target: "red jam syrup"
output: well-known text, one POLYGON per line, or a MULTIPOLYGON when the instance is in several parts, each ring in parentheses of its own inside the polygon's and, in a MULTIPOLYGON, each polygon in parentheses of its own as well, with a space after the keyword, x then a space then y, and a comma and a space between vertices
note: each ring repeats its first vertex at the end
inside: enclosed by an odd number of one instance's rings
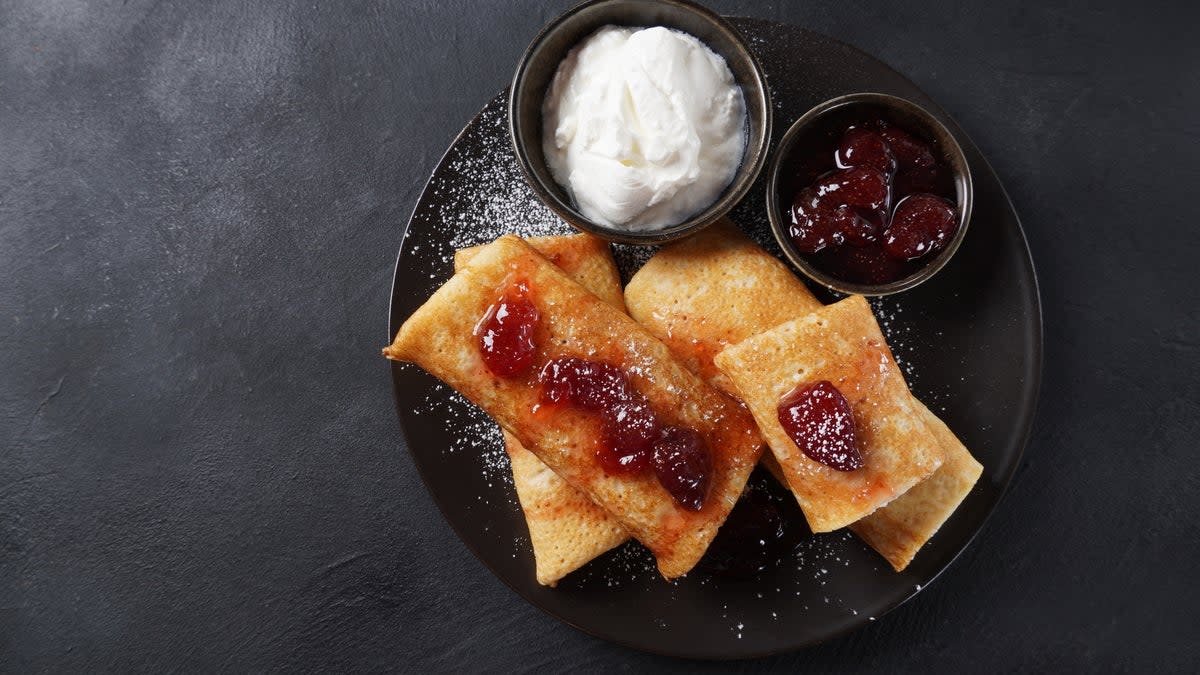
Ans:
POLYGON ((474 331, 479 343, 479 348, 485 365, 494 375, 507 378, 520 376, 530 370, 536 355, 536 346, 532 337, 541 316, 530 298, 527 283, 517 282, 508 287, 496 302, 490 305, 474 331))
POLYGON ((846 127, 832 152, 823 150, 804 160, 800 185, 788 214, 789 232, 793 245, 821 271, 852 283, 880 284, 898 281, 915 273, 951 240, 958 226, 958 213, 953 201, 955 193, 950 170, 939 160, 927 143, 881 119, 846 127))
POLYGON ((569 405, 600 413, 603 443, 597 449, 597 460, 609 474, 637 474, 653 469, 658 480, 680 506, 693 511, 701 510, 708 491, 712 469, 711 454, 702 436, 694 428, 664 425, 644 396, 636 391, 625 372, 610 364, 571 357, 551 359, 540 371, 541 401, 546 404, 569 405))
POLYGON ((653 464, 658 480, 681 506, 693 511, 700 511, 708 491, 711 473, 711 456, 703 439, 697 431, 687 427, 669 426, 662 429, 653 446, 653 464))
POLYGON ((829 381, 823 380, 798 387, 784 396, 778 405, 778 419, 791 440, 811 459, 839 471, 853 471, 861 468, 865 465, 856 440, 856 425, 850 404, 839 390, 829 381))

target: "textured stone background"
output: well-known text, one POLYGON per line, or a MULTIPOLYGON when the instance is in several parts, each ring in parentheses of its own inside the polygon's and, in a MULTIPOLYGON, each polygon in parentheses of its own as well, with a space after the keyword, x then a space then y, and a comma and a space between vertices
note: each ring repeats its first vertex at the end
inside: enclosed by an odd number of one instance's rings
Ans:
MULTIPOLYGON (((403 225, 438 157, 463 124, 506 83, 527 39, 570 2, 295 3, 0 0, 0 670, 525 669, 704 669, 607 645, 557 622, 520 600, 482 567, 446 527, 401 446, 386 365, 372 356, 384 337, 392 267, 403 225)), ((1006 500, 962 558, 917 600, 848 637, 798 653, 741 665, 747 670, 818 668, 844 670, 1191 669, 1198 661, 1196 560, 1200 552, 1200 304, 1196 192, 1200 176, 1200 55, 1193 35, 1200 13, 1189 3, 1050 2, 714 2, 719 11, 789 21, 852 43, 910 76, 957 119, 992 162, 1021 214, 1041 279, 1046 325, 1046 374, 1034 437, 1006 500)))

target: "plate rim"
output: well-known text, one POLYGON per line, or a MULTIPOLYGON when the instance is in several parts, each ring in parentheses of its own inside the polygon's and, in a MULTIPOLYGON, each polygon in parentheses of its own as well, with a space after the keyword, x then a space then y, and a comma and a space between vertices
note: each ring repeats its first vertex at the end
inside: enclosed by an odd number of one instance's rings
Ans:
MULTIPOLYGON (((1001 178, 974 140, 940 104, 909 78, 869 52, 838 38, 792 23, 739 15, 721 15, 732 21, 755 22, 812 33, 863 56, 903 80, 932 101, 936 111, 950 121, 960 143, 969 146, 996 180, 999 192, 1013 217, 1024 261, 1027 265, 1034 309, 1031 324, 1033 330, 1032 359, 1027 372, 1033 376, 1022 386, 1029 391, 1022 401, 1017 449, 1009 468, 1003 475, 999 491, 979 522, 953 554, 923 583, 889 607, 873 616, 877 620, 903 606, 930 586, 949 569, 972 544, 988 524, 1000 503, 1006 498, 1029 447, 1040 403, 1044 372, 1044 314, 1041 290, 1036 266, 1021 219, 1001 178)), ((664 656, 702 661, 734 661, 768 657, 793 652, 826 643, 855 632, 871 621, 866 615, 860 613, 857 620, 820 638, 773 650, 733 653, 722 656, 697 656, 635 643, 593 628, 585 627, 526 597, 504 576, 497 571, 449 517, 412 450, 404 423, 398 376, 403 366, 391 360, 389 371, 391 375, 393 399, 405 448, 426 490, 444 520, 459 539, 492 576, 498 579, 521 600, 556 620, 592 637, 635 650, 664 656)), ((452 139, 433 167, 412 208, 401 233, 389 295, 387 342, 391 342, 403 321, 397 314, 397 295, 407 239, 419 207, 423 203, 432 183, 450 154, 496 100, 511 93, 507 84, 489 98, 452 139)))

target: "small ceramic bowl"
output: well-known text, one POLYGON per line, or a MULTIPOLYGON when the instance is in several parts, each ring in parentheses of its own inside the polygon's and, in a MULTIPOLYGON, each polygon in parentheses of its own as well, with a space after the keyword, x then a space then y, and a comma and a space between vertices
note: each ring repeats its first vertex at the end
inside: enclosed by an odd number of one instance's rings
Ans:
POLYGON ((745 195, 765 165, 769 146, 772 116, 770 97, 762 68, 735 29, 714 12, 686 0, 593 0, 572 8, 545 26, 525 51, 512 82, 509 101, 509 129, 519 165, 533 190, 556 214, 577 229, 613 241, 632 244, 656 245, 681 238, 707 227, 729 211, 745 195), (692 34, 725 60, 743 93, 747 111, 747 142, 740 167, 729 185, 713 204, 679 224, 636 232, 624 231, 589 220, 580 213, 565 190, 555 180, 544 158, 542 142, 542 103, 560 62, 575 45, 598 29, 608 24, 640 27, 663 26, 692 34))
POLYGON ((894 96, 877 93, 858 93, 838 97, 817 105, 793 123, 781 141, 768 170, 767 199, 768 214, 774 235, 786 256, 801 272, 821 285, 843 293, 873 296, 889 295, 913 288, 936 274, 954 254, 965 236, 970 220, 973 201, 973 184, 969 167, 961 148, 950 132, 930 113, 913 102, 894 96), (790 208, 795 194, 806 185, 799 185, 803 165, 816 152, 831 152, 836 146, 836 140, 848 125, 873 119, 883 119, 929 143, 934 154, 952 174, 959 220, 957 229, 950 242, 931 259, 907 277, 884 284, 864 284, 847 282, 818 269, 807 257, 793 246, 788 233, 790 208))

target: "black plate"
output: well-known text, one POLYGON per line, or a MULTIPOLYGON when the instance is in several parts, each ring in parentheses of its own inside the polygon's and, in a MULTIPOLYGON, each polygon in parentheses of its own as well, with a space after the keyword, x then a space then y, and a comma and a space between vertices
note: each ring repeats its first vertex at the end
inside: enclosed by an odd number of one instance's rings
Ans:
MULTIPOLYGON (((894 573, 878 555, 845 531, 814 537, 803 545, 796 559, 749 582, 717 578, 696 572, 672 584, 659 579, 647 551, 630 543, 584 567, 551 590, 536 584, 527 530, 514 493, 498 430, 483 414, 415 366, 393 365, 395 394, 408 448, 425 482, 452 527, 490 570, 528 601, 564 621, 601 638, 647 651, 698 658, 742 658, 794 649, 828 639, 882 616, 927 586, 968 544, 999 500, 1017 465, 1031 428, 1040 380, 1042 336, 1039 296, 1033 266, 1019 221, 996 175, 975 146, 939 107, 904 77, 857 49, 797 27, 750 19, 733 19, 765 66, 777 110, 776 138, 809 107, 834 96, 857 91, 879 91, 912 99, 936 113, 962 144, 975 177, 976 203, 971 229, 955 258, 933 279, 912 291, 872 302, 897 358, 904 366, 914 393, 952 427, 985 467, 983 477, 958 511, 902 574, 894 573)), ((570 232, 526 187, 513 157, 505 120, 506 94, 500 94, 461 132, 436 169, 413 212, 397 263, 388 336, 451 275, 454 248, 486 242, 508 230, 527 235, 570 232)), ((769 250, 777 252, 767 224, 762 179, 730 216, 769 250)), ((651 251, 617 247, 618 262, 627 276, 651 251)))

